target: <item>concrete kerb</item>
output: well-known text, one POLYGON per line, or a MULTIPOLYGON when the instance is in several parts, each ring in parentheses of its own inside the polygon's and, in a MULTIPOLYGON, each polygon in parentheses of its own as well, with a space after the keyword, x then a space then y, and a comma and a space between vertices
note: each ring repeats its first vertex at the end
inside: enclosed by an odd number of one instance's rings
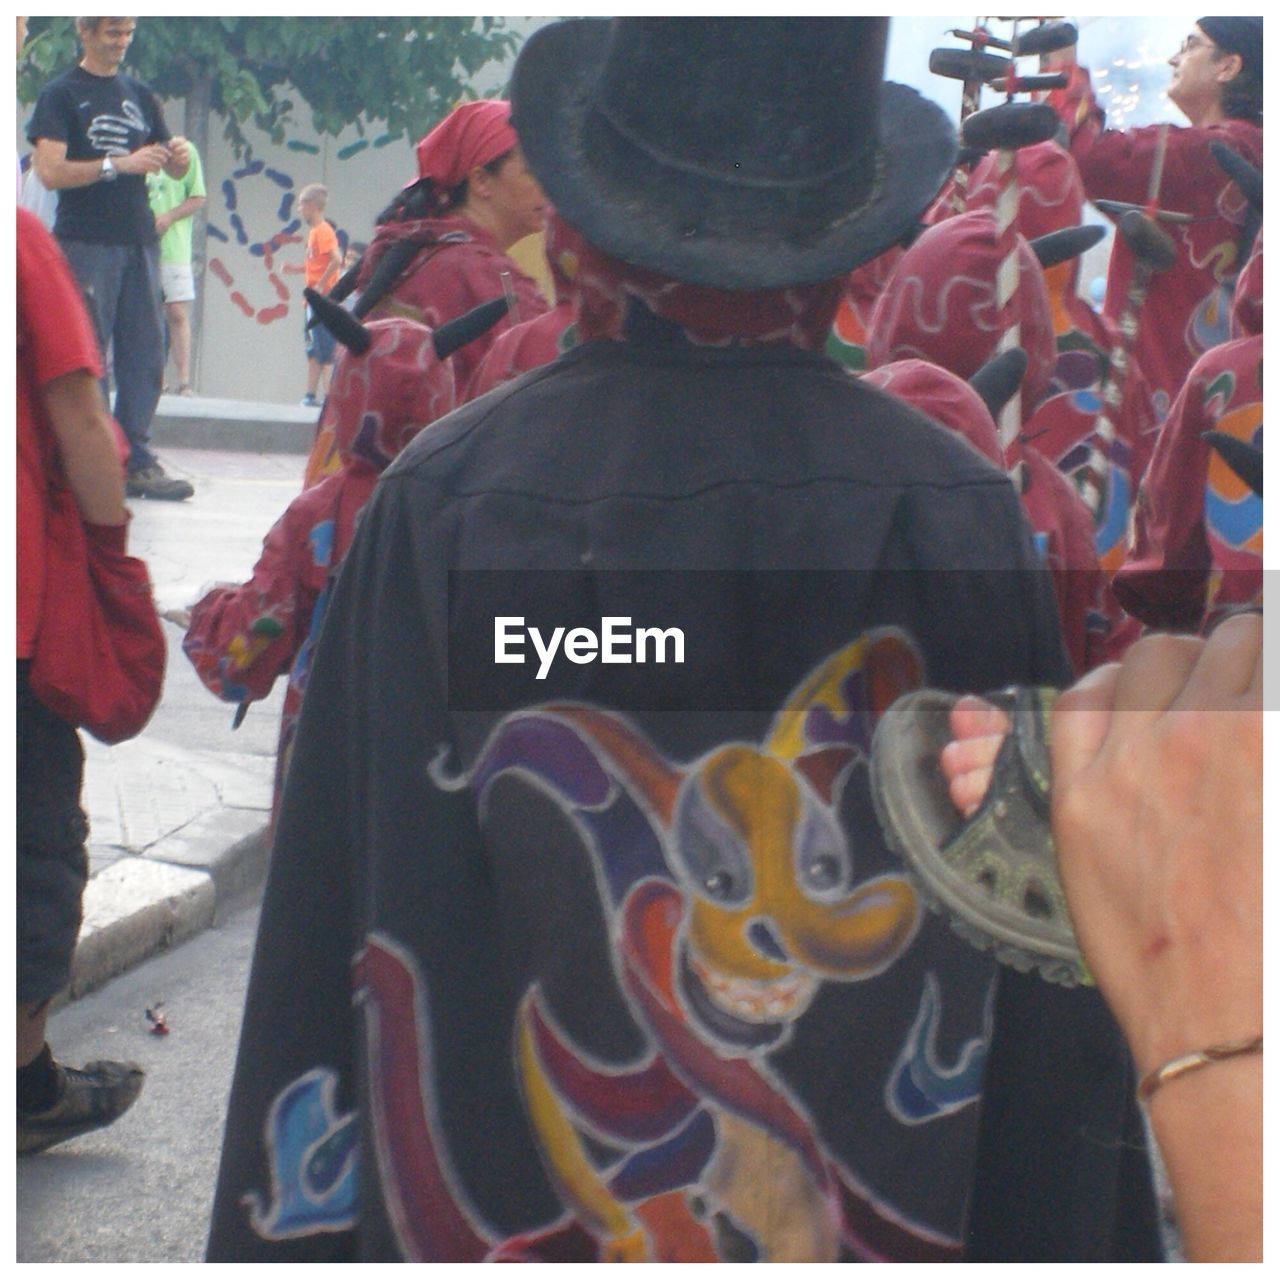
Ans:
POLYGON ((160 398, 150 437, 157 448, 180 447, 273 453, 308 453, 313 443, 319 411, 313 408, 255 402, 246 402, 197 396, 187 397, 165 395, 160 398))
POLYGON ((263 884, 268 856, 267 826, 259 810, 223 810, 202 815, 141 855, 125 856, 90 879, 84 895, 84 918, 72 968, 72 981, 58 1004, 81 997, 151 957, 211 926, 263 884))

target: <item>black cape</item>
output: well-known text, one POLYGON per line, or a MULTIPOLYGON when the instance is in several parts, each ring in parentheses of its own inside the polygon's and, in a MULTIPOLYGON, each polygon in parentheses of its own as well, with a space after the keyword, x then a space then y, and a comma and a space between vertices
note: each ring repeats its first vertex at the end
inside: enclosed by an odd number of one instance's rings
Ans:
POLYGON ((208 1255, 210 1260, 477 1259, 1117 1258, 1158 1256, 1126 1050, 1096 991, 1064 990, 997 968, 918 903, 875 826, 865 756, 875 718, 895 695, 919 684, 964 691, 1067 680, 1054 602, 1010 483, 954 437, 818 356, 792 349, 591 343, 461 409, 417 438, 380 482, 341 571, 306 696, 273 851, 226 1132, 208 1255), (562 643, 540 679, 530 626, 562 643), (611 617, 613 663, 588 660, 611 617))

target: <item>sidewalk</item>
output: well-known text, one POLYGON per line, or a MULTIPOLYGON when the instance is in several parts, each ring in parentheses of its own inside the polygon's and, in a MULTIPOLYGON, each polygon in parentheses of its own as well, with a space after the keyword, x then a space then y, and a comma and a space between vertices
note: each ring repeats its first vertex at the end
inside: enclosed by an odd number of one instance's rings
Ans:
POLYGON ((84 896, 84 917, 67 998, 76 999, 151 956, 208 927, 231 906, 259 888, 265 876, 273 762, 263 757, 189 750, 144 735, 111 748, 82 733, 86 760, 82 806, 90 818, 90 879, 84 896))
MULTIPOLYGON (((68 997, 74 999, 205 928, 260 888, 265 875, 276 735, 284 682, 254 708, 241 731, 229 733, 233 708, 216 700, 201 686, 180 648, 181 631, 170 622, 163 622, 169 649, 164 694, 150 723, 139 737, 111 748, 82 732, 86 760, 81 804, 90 819, 90 878, 84 898, 84 916, 68 997)), ((164 396, 154 424, 152 437, 173 472, 191 478, 198 492, 188 503, 131 501, 130 551, 148 561, 159 610, 189 607, 211 580, 243 581, 260 551, 261 538, 299 487, 303 455, 310 446, 317 412, 286 406, 164 396)))

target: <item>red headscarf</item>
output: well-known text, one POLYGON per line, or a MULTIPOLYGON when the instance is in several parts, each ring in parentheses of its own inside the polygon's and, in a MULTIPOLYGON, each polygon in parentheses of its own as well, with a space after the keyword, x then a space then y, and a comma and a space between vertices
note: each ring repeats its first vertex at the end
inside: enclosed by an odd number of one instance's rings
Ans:
POLYGON ((680 327, 687 340, 697 345, 724 346, 783 344, 816 351, 823 350, 843 290, 843 278, 775 290, 731 290, 691 285, 609 256, 581 237, 574 284, 579 341, 622 338, 628 298, 636 299, 653 314, 680 327))
POLYGON ((888 363, 862 375, 862 380, 913 406, 939 424, 963 438, 986 459, 1002 469, 1005 465, 997 427, 985 402, 966 381, 938 365, 918 359, 908 359, 888 363))
MULTIPOLYGON (((1077 165, 1070 154, 1054 140, 1017 149, 1013 154, 1019 197, 1017 216, 1018 230, 1029 240, 1082 222, 1085 196, 1077 165)), ((967 204, 968 209, 996 209, 1000 187, 997 153, 992 152, 978 163, 969 182, 967 204)))
MULTIPOLYGON (((1001 262, 995 217, 987 210, 973 210, 930 227, 907 249, 873 313, 867 351, 871 367, 909 358, 926 359, 967 379, 997 352, 1005 325, 997 304, 997 276, 1001 262)), ((1020 314, 1020 342, 1029 359, 1021 388, 1024 419, 1047 391, 1057 357, 1049 299, 1040 265, 1024 238, 1018 235, 1018 307, 1020 314)))
POLYGON ((500 99, 483 99, 460 104, 417 143, 416 151, 419 178, 430 178, 437 190, 449 190, 465 180, 472 169, 490 162, 516 146, 517 137, 510 123, 510 103, 500 99))

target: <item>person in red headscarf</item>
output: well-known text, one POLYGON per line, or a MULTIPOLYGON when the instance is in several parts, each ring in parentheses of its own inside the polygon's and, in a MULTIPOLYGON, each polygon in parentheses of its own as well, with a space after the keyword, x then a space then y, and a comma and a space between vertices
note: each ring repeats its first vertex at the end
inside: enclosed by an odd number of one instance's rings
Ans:
MULTIPOLYGON (((288 674, 277 752, 272 815, 273 826, 332 577, 354 536, 357 519, 384 469, 418 433, 455 408, 454 354, 464 321, 435 332, 408 319, 394 318, 371 322, 354 348, 340 351, 321 420, 333 436, 339 469, 297 496, 268 533, 250 579, 240 586, 218 585, 193 606, 182 647, 203 683, 219 698, 242 704, 267 697, 279 674, 288 674)), ((310 301, 318 311, 326 299, 310 301)))
POLYGON ((506 253, 518 240, 542 230, 546 201, 540 186, 526 166, 509 120, 510 104, 497 98, 461 103, 416 144, 418 176, 379 217, 377 229, 356 282, 362 293, 356 314, 377 317, 401 313, 433 328, 492 298, 502 296, 508 281, 516 299, 513 314, 485 337, 459 353, 453 369, 462 400, 477 365, 497 336, 510 326, 543 314, 549 307, 534 282, 506 253))
MULTIPOLYGON (((867 351, 871 368, 908 359, 928 360, 967 379, 997 352, 1006 325, 995 303, 999 252, 995 218, 982 208, 946 220, 928 229, 908 248, 873 313, 867 351)), ((1028 444, 1025 430, 1005 448, 1005 464, 1014 475, 1040 551, 1053 575, 1067 649, 1077 675, 1105 660, 1109 633, 1119 611, 1110 603, 1094 546, 1092 518, 1072 485, 1042 454, 1028 444)), ((1023 427, 1047 392, 1057 359, 1048 295, 1037 258, 1023 237, 1018 235, 1020 343, 1029 358, 1019 394, 1023 427)))
MULTIPOLYGON (((1026 439, 1070 477, 1090 464, 1091 444, 1101 447, 1110 462, 1101 507, 1095 514, 1095 543, 1102 568, 1110 574, 1117 569, 1127 552, 1130 518, 1138 482, 1150 458, 1159 426, 1151 388, 1135 354, 1130 353, 1127 373, 1114 389, 1119 404, 1112 410, 1104 403, 1106 381, 1119 336, 1114 322, 1096 313, 1077 292, 1080 257, 1072 257, 1043 269, 1058 354, 1048 390, 1025 429, 1026 439), (1104 410, 1112 420, 1116 439, 1104 447, 1096 432, 1104 410)), ((1082 223, 1085 195, 1078 170, 1070 153, 1052 140, 1014 151, 1019 198, 1016 226, 1029 241, 1082 223)), ((974 169, 968 188, 968 208, 996 209, 1000 185, 996 154, 985 156, 974 169)))
MULTIPOLYGON (((528 171, 509 120, 510 103, 495 98, 461 103, 416 144, 418 175, 378 217, 374 238, 362 259, 354 285, 361 293, 353 311, 357 317, 403 316, 434 328, 510 290, 515 301, 510 315, 454 358, 454 373, 458 404, 467 401, 474 372, 496 338, 510 327, 544 314, 549 307, 535 283, 506 253, 515 242, 543 229, 546 200, 536 179, 528 171)), ((304 488, 335 472, 340 465, 332 433, 320 422, 305 469, 304 488)))
MULTIPOLYGON (((1105 113, 1095 97, 1087 70, 1076 63, 1074 47, 1046 56, 1046 66, 1069 73, 1069 84, 1048 94, 1046 99, 1062 119, 1089 198, 1144 204, 1151 200, 1163 210, 1190 216, 1191 221, 1162 223, 1179 248, 1176 265, 1152 278, 1137 339, 1137 354, 1157 396, 1157 416, 1163 418, 1194 362, 1210 348, 1228 339, 1231 286, 1241 266, 1247 204, 1236 186, 1217 168, 1209 148, 1214 139, 1228 144, 1260 168, 1262 161, 1262 17, 1202 17, 1169 61, 1173 71, 1167 97, 1188 119, 1189 126, 1154 125, 1127 130, 1105 129, 1105 113)), ((1104 314, 1114 318, 1122 314, 1135 260, 1122 236, 1116 238, 1108 274, 1104 314)))

